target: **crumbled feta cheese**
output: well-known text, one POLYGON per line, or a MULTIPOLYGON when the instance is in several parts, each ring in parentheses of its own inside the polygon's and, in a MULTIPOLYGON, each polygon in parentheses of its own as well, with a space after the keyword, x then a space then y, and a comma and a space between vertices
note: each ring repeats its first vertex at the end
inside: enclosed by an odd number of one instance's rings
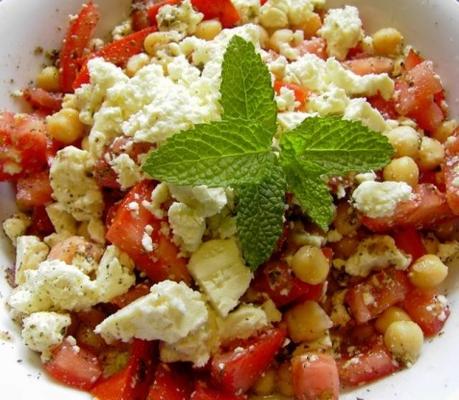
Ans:
POLYGON ((50 358, 52 349, 63 341, 66 329, 71 325, 71 319, 69 315, 52 312, 36 312, 23 319, 22 337, 26 346, 32 350, 42 353, 42 360, 46 361, 50 358))
POLYGON ((361 183, 368 181, 375 181, 377 178, 377 176, 374 171, 369 171, 371 172, 357 174, 355 177, 356 182, 360 184, 361 183))
POLYGON ((345 305, 346 290, 339 290, 333 294, 331 299, 332 307, 330 317, 333 322, 334 326, 338 327, 342 327, 347 325, 347 323, 351 320, 351 316, 349 314, 345 305))
POLYGON ((242 304, 239 308, 232 312, 222 321, 220 331, 221 332, 220 336, 223 343, 236 339, 246 339, 253 335, 259 330, 265 328, 268 324, 268 319, 264 309, 250 304, 242 304))
POLYGON ((141 242, 142 244, 143 249, 147 252, 153 252, 155 247, 153 241, 151 237, 151 234, 149 234, 145 231, 143 234, 141 242))
POLYGON ((335 230, 330 230, 327 235, 327 242, 334 243, 339 242, 343 237, 344 236, 340 234, 339 231, 335 230))
POLYGON ((277 117, 280 129, 283 133, 285 131, 291 130, 299 126, 306 118, 318 115, 313 113, 295 112, 285 112, 283 113, 279 113, 277 117))
POLYGON ((281 321, 282 319, 282 314, 277 308, 274 302, 270 299, 267 299, 261 306, 266 315, 267 318, 270 323, 276 323, 281 321))
POLYGON ((132 21, 130 18, 122 22, 118 25, 112 30, 112 37, 114 41, 119 40, 133 32, 132 21))
POLYGON ((184 252, 193 252, 200 246, 206 227, 205 218, 196 210, 183 203, 174 202, 170 207, 168 211, 168 220, 174 236, 174 240, 184 252))
POLYGON ((258 17, 260 13, 260 0, 232 0, 232 2, 236 8, 240 17, 239 24, 246 24, 251 22, 258 23, 258 17))
POLYGON ((366 100, 367 99, 359 98, 357 99, 352 99, 349 103, 345 110, 344 115, 344 119, 349 120, 362 122, 363 125, 374 131, 379 132, 383 132, 387 129, 387 125, 383 117, 378 110, 372 107, 366 100))
POLYGON ((367 181, 362 183, 361 183, 353 193, 352 197, 356 208, 364 214, 371 218, 380 218, 392 216, 399 202, 409 200, 412 194, 412 188, 404 182, 395 182, 391 181, 381 182, 367 181))
POLYGON ((137 183, 142 179, 142 173, 141 169, 132 158, 130 158, 128 154, 124 153, 110 160, 110 164, 117 175, 117 181, 120 185, 122 190, 125 190, 133 186, 137 183))
POLYGON ((170 199, 169 187, 167 183, 161 183, 156 186, 152 192, 151 197, 151 203, 145 202, 147 203, 142 205, 149 210, 155 217, 161 219, 165 216, 165 212, 162 208, 162 205, 170 199))
POLYGON ((25 282, 25 271, 37 269, 40 263, 47 258, 49 251, 49 247, 36 236, 21 236, 17 238, 16 260, 15 269, 15 283, 19 285, 25 282))
POLYGON ((321 116, 326 116, 332 114, 343 114, 350 100, 346 94, 345 90, 336 86, 332 84, 329 88, 320 94, 311 96, 308 102, 308 110, 313 112, 317 112, 321 116))
POLYGON ((363 38, 362 22, 360 19, 358 9, 352 6, 346 6, 343 8, 333 9, 329 10, 324 20, 324 24, 318 32, 327 42, 327 46, 328 54, 341 60, 345 59, 349 50, 357 45, 363 38))
POLYGON ((159 31, 175 31, 184 36, 193 34, 196 30, 197 25, 203 20, 204 16, 202 13, 195 11, 190 1, 191 0, 185 0, 178 5, 169 5, 167 4, 160 8, 156 18, 159 31))
POLYGON ((282 112, 287 111, 293 111, 301 105, 301 102, 296 101, 295 92, 287 87, 282 87, 279 94, 275 98, 277 105, 278 111, 282 112))
POLYGON ((31 224, 31 218, 25 214, 19 212, 4 221, 2 226, 6 236, 10 239, 14 246, 16 246, 16 242, 18 237, 25 235, 27 229, 31 224))
POLYGON ((96 243, 104 245, 105 243, 105 235, 106 227, 103 221, 99 219, 92 219, 88 222, 87 226, 87 230, 88 234, 90 240, 96 243))
POLYGON ((459 241, 451 241, 444 243, 440 243, 438 247, 437 255, 441 260, 446 265, 451 268, 459 268, 459 241))
POLYGON ((74 235, 77 231, 77 223, 70 213, 68 213, 60 203, 52 203, 46 207, 46 211, 49 218, 54 228, 56 233, 60 234, 64 232, 74 235))
POLYGON ((50 181, 54 197, 64 210, 73 216, 77 221, 88 221, 95 218, 100 218, 102 214, 104 206, 102 194, 95 180, 91 175, 92 171, 92 161, 89 153, 72 146, 68 146, 58 152, 52 163, 50 170, 50 181))
POLYGON ((403 270, 407 269, 411 262, 411 257, 398 249, 393 238, 387 235, 374 235, 360 242, 354 254, 346 261, 345 270, 349 275, 366 277, 373 271, 383 269, 389 267, 395 267, 396 269, 403 270))
POLYGON ((178 283, 171 281, 163 281, 151 287, 151 293, 137 300, 108 317, 96 327, 95 332, 101 335, 109 343, 115 340, 121 340, 126 342, 134 338, 146 340, 161 340, 167 343, 175 343, 196 331, 208 321, 208 312, 202 294, 188 287, 185 283, 178 283))
POLYGON ((236 307, 240 298, 248 288, 252 277, 251 271, 243 262, 241 253, 234 238, 226 240, 212 240, 202 244, 198 250, 192 254, 188 266, 189 271, 200 287, 206 294, 213 306, 222 317, 226 317, 230 311, 236 307))

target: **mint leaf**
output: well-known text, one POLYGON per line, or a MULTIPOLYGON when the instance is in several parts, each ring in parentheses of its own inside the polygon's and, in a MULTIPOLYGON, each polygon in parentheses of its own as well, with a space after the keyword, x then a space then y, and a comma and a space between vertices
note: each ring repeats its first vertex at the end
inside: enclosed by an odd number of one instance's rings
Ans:
POLYGON ((274 92, 271 81, 271 76, 266 65, 263 62, 252 44, 237 36, 235 36, 231 41, 225 54, 222 68, 221 101, 224 110, 223 119, 241 119, 247 121, 257 122, 271 134, 271 136, 266 135, 266 139, 271 146, 272 135, 276 131, 277 108, 274 98, 274 92))
POLYGON ((237 215, 236 219, 240 242, 245 260, 252 269, 255 269, 269 258, 275 249, 278 240, 283 230, 283 220, 285 200, 285 193, 286 185, 284 175, 282 170, 278 164, 274 163, 272 168, 268 171, 264 179, 258 184, 241 185, 237 188, 236 193, 238 198, 237 207, 237 215))
POLYGON ((249 183, 258 183, 265 175, 265 171, 270 168, 275 157, 271 150, 271 144, 267 145, 262 137, 266 134, 263 129, 249 122, 241 123, 234 121, 222 121, 209 124, 196 125, 194 129, 177 134, 173 136, 157 150, 151 153, 144 164, 143 168, 152 178, 174 184, 181 185, 206 185, 211 187, 230 186, 249 183))
POLYGON ((301 164, 307 161, 308 170, 312 168, 316 171, 321 171, 323 175, 330 176, 345 175, 351 172, 362 172, 381 168, 389 162, 393 154, 393 149, 386 137, 367 128, 359 122, 345 120, 332 116, 317 118, 306 118, 301 125, 283 136, 281 145, 285 146, 288 142, 295 152, 295 156, 301 164))

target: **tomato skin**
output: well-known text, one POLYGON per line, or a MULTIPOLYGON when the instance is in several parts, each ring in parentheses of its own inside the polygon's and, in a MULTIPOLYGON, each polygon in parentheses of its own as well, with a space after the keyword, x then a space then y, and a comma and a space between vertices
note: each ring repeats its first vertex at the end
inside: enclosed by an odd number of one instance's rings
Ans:
POLYGON ((269 366, 280 349, 286 337, 286 330, 282 328, 275 328, 267 331, 239 346, 232 350, 214 356, 211 362, 211 374, 218 387, 229 393, 239 394, 244 393, 252 387, 258 379, 269 366))
POLYGON ((239 14, 236 8, 230 0, 191 0, 192 6, 200 12, 204 14, 204 19, 211 19, 218 18, 222 24, 224 28, 230 28, 235 26, 239 22, 240 18, 239 14))
POLYGON ((348 305, 353 316, 358 324, 363 324, 375 318, 385 310, 391 306, 403 301, 408 293, 409 287, 408 280, 404 272, 391 269, 387 269, 370 276, 362 282, 357 284, 349 289, 346 294, 345 301, 348 305), (374 300, 369 304, 364 300, 370 295, 374 300))
POLYGON ((34 206, 32 213, 32 222, 27 230, 27 234, 42 237, 48 236, 54 232, 54 227, 48 216, 48 215, 44 206, 34 206))
POLYGON ((52 114, 60 110, 62 106, 63 97, 63 93, 52 93, 40 88, 28 87, 23 92, 23 97, 32 107, 44 112, 46 114, 52 114))
POLYGON ((404 65, 405 70, 409 71, 413 69, 415 67, 423 62, 424 60, 414 49, 410 49, 410 50, 405 60, 404 65))
POLYGON ((51 202, 52 202, 52 190, 49 179, 49 171, 43 171, 41 172, 18 179, 16 187, 16 200, 19 206, 23 208, 31 208, 35 206, 43 206, 51 202))
POLYGON ((316 300, 321 297, 323 285, 310 285, 303 282, 294 276, 292 271, 285 262, 278 261, 270 261, 259 269, 251 286, 257 291, 267 294, 275 304, 279 307, 298 302, 309 300, 316 300))
POLYGON ((351 60, 343 62, 343 65, 350 69, 353 72, 358 75, 376 74, 389 73, 393 71, 394 63, 392 59, 385 57, 365 57, 351 60))
POLYGON ((51 360, 44 364, 44 368, 53 378, 66 385, 77 388, 87 390, 91 389, 100 377, 102 373, 97 357, 90 352, 82 348, 77 349, 67 339, 53 351, 53 356, 51 360))
POLYGON ((119 308, 123 308, 131 303, 136 300, 150 293, 150 286, 144 283, 140 283, 142 284, 138 284, 132 288, 126 293, 122 295, 116 297, 111 300, 110 303, 113 304, 119 308))
POLYGON ((192 383, 189 377, 172 364, 170 365, 161 363, 156 370, 153 384, 150 388, 148 393, 147 400, 189 400, 192 390, 192 383))
POLYGON ((223 393, 207 386, 205 383, 199 382, 196 386, 196 388, 191 395, 190 400, 246 400, 248 396, 242 395, 236 395, 227 393, 223 393))
POLYGON ((83 56, 100 18, 100 14, 96 5, 91 1, 81 7, 82 8, 76 19, 72 21, 63 42, 60 54, 60 85, 63 92, 72 92, 72 86, 80 68, 79 61, 83 56))
POLYGON ((274 85, 275 93, 280 94, 282 88, 284 87, 291 90, 295 93, 295 98, 300 104, 301 105, 297 107, 297 111, 298 110, 305 106, 306 103, 309 97, 310 93, 307 89, 305 89, 298 85, 293 83, 288 83, 280 81, 276 81, 274 85))
POLYGON ((412 227, 406 227, 395 231, 393 236, 397 247, 412 257, 412 262, 425 255, 427 252, 422 240, 421 236, 416 228, 412 227))
POLYGON ((308 355, 297 356, 292 359, 292 368, 293 386, 295 395, 295 399, 302 400, 314 400, 322 398, 333 400, 337 400, 339 396, 339 379, 337 365, 333 357, 326 354, 310 354, 308 355))
POLYGON ((450 314, 450 309, 448 305, 443 303, 439 298, 439 294, 434 290, 423 290, 415 288, 411 290, 404 301, 403 306, 406 311, 410 316, 421 328, 426 336, 434 336, 440 332, 447 320, 450 314))
POLYGON ((124 66, 131 57, 142 52, 144 48, 143 45, 145 38, 151 33, 156 31, 156 27, 149 27, 139 31, 135 32, 121 39, 107 45, 94 53, 84 61, 80 71, 73 82, 72 86, 75 91, 77 89, 82 85, 90 82, 90 76, 88 67, 88 63, 91 58, 101 57, 101 58, 118 66, 124 66))
POLYGON ((143 181, 131 189, 117 209, 106 235, 107 240, 116 245, 133 259, 137 267, 144 272, 153 282, 157 282, 167 279, 172 279, 178 281, 184 280, 187 284, 191 282, 191 278, 187 269, 185 259, 178 256, 178 249, 169 239, 161 233, 161 225, 164 221, 159 220, 148 211, 142 204, 143 199, 149 202, 154 185, 152 181, 143 181), (155 246, 152 252, 148 252, 143 248, 142 239, 147 225, 151 225, 153 229, 152 240, 155 246), (138 211, 133 212, 130 208, 130 203, 138 203, 138 211))

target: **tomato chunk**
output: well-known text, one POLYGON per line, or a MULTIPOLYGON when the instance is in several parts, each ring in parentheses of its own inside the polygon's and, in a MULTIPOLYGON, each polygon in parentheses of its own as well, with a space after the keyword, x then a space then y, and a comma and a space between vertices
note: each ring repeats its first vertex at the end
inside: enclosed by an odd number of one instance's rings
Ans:
POLYGON ((147 400, 189 400, 192 390, 191 380, 184 372, 179 370, 179 368, 173 365, 160 364, 155 374, 154 382, 149 391, 147 400))
POLYGON ((320 58, 325 60, 328 56, 327 51, 327 45, 325 39, 317 37, 307 40, 303 41, 297 48, 301 55, 308 54, 313 54, 320 58))
POLYGON ((344 357, 338 361, 338 368, 340 381, 343 386, 355 386, 371 382, 391 374, 400 368, 393 358, 391 354, 382 343, 378 343, 368 350, 363 351, 352 357, 344 357))
POLYGON ((48 215, 44 206, 34 206, 32 212, 32 222, 27 230, 27 234, 36 236, 43 237, 47 236, 54 232, 54 226, 50 220, 48 215))
POLYGON ((242 395, 236 395, 228 393, 224 393, 217 390, 213 388, 208 387, 205 383, 200 382, 196 386, 196 388, 193 392, 190 398, 192 400, 246 400, 248 396, 242 395))
POLYGON ((161 231, 162 221, 153 216, 143 205, 142 201, 150 201, 154 184, 150 181, 144 181, 133 187, 118 208, 106 236, 109 241, 116 245, 133 259, 136 265, 140 269, 151 279, 156 282, 168 279, 190 283, 191 278, 186 267, 186 260, 178 256, 178 249, 161 231), (150 235, 153 243, 153 251, 145 249, 142 243, 145 234, 150 235))
POLYGON ((78 60, 82 58, 92 36, 100 16, 97 6, 91 1, 81 7, 82 8, 76 19, 72 21, 63 42, 60 54, 60 83, 61 89, 65 92, 71 92, 73 83, 78 73, 80 66, 78 60))
POLYGON ((418 230, 413 227, 405 227, 394 232, 394 239, 398 248, 412 256, 412 263, 427 253, 420 234, 418 230))
POLYGON ((44 368, 53 378, 66 385, 77 388, 87 390, 92 388, 99 378, 102 372, 97 357, 87 350, 75 346, 67 339, 53 351, 52 359, 44 364, 44 368))
POLYGON ((204 14, 204 19, 211 19, 218 18, 222 24, 224 28, 230 28, 235 26, 239 22, 240 18, 239 14, 236 8, 233 4, 231 0, 191 0, 192 6, 199 11, 204 14))
POLYGON ((97 400, 145 400, 150 385, 153 379, 154 343, 138 340, 134 340, 127 366, 122 370, 97 384, 90 392, 97 400))
POLYGON ((50 184, 48 171, 43 171, 23 178, 18 179, 16 189, 16 199, 19 206, 26 208, 31 208, 35 206, 42 206, 52 202, 52 189, 50 184))
POLYGON ((44 112, 46 114, 51 114, 60 110, 62 106, 63 97, 63 93, 52 93, 40 88, 28 87, 23 92, 23 97, 32 107, 44 112))
POLYGON ((294 276, 292 271, 286 263, 278 261, 270 261, 258 271, 252 285, 255 290, 267 294, 275 304, 280 307, 297 302, 309 300, 316 300, 322 295, 322 285, 311 285, 303 282, 294 276))
POLYGON ((385 100, 381 95, 377 95, 368 98, 368 102, 375 108, 387 119, 397 119, 399 115, 395 108, 395 103, 393 99, 389 100, 385 100))
POLYGON ((339 379, 337 365, 333 357, 326 354, 311 354, 307 355, 297 356, 292 359, 292 370, 293 386, 296 400, 310 400, 323 399, 337 400, 339 395, 339 379))
POLYGON ((394 63, 392 59, 385 57, 367 57, 365 58, 361 58, 345 61, 343 64, 353 72, 358 75, 377 74, 387 73, 391 73, 394 67, 394 63))
POLYGON ((450 310, 446 298, 433 290, 412 289, 408 294, 403 304, 404 308, 410 316, 421 328, 426 336, 434 336, 440 332, 447 320, 450 314, 450 310))
POLYGON ((404 65, 405 70, 409 71, 413 69, 415 67, 423 62, 424 60, 414 49, 410 49, 410 50, 405 60, 404 65))
POLYGON ((220 354, 214 356, 211 362, 211 373, 218 386, 230 393, 240 394, 244 393, 252 387, 258 379, 269 366, 280 349, 286 336, 286 331, 281 328, 269 330, 230 351, 220 354))
POLYGON ((404 272, 391 269, 379 272, 369 277, 364 281, 350 288, 346 294, 345 301, 349 305, 351 312, 358 324, 363 324, 376 317, 386 309, 395 304, 404 300, 409 288, 408 280, 404 272))
POLYGON ((310 94, 310 92, 302 87, 296 84, 292 83, 288 83, 280 81, 276 81, 274 85, 274 88, 277 94, 280 94, 283 87, 291 90, 294 92, 296 101, 300 103, 300 104, 296 109, 298 110, 302 108, 306 103, 310 94))

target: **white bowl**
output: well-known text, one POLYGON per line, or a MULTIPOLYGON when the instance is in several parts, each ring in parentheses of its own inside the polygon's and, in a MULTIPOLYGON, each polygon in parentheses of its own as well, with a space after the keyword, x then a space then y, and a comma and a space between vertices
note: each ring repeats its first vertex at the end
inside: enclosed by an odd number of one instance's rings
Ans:
MULTIPOLYGON (((359 7, 366 29, 370 33, 381 27, 392 26, 399 28, 404 34, 407 40, 429 58, 434 60, 448 92, 448 98, 453 116, 459 116, 459 89, 456 72, 459 66, 459 43, 454 39, 459 37, 459 3, 455 0, 329 0, 329 6, 353 4, 359 7)), ((83 0, 2 0, 0 4, 0 35, 2 42, 0 53, 0 109, 17 110, 21 107, 10 95, 13 90, 25 87, 39 69, 44 60, 33 51, 39 46, 48 49, 58 48, 67 24, 69 14, 77 11, 83 0)), ((360 398, 367 400, 411 399, 422 400, 459 400, 459 382, 456 363, 459 358, 459 340, 457 336, 459 325, 459 271, 452 271, 447 287, 452 308, 452 315, 447 323, 443 334, 425 345, 422 356, 413 368, 341 396, 345 400, 360 398)), ((18 329, 9 319, 3 304, 10 290, 4 279, 0 275, 0 299, 2 303, 0 314, 0 398, 13 398, 17 400, 50 400, 62 398, 69 400, 82 400, 90 398, 87 394, 69 389, 52 382, 41 371, 38 357, 25 349, 20 339, 18 329), (11 336, 11 340, 4 340, 7 333, 11 336)), ((129 0, 97 0, 104 16, 99 30, 103 33, 126 15, 129 0)), ((8 185, 0 184, 0 221, 14 211, 13 193, 8 185)), ((12 248, 0 232, 0 266, 6 267, 12 264, 12 248)))

